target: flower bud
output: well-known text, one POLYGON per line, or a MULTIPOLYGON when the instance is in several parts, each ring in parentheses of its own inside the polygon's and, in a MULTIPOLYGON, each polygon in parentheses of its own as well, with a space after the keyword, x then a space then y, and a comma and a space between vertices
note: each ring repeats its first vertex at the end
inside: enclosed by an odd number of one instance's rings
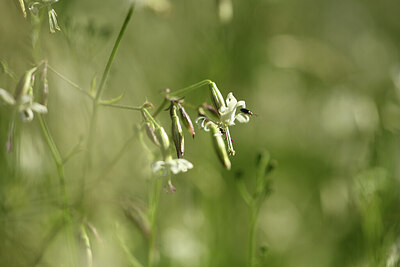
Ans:
POLYGON ((151 122, 147 121, 144 126, 146 130, 146 133, 149 138, 156 146, 160 146, 160 144, 155 133, 155 129, 153 124, 151 122))
POLYGON ((171 126, 172 134, 172 138, 174 142, 177 153, 177 158, 182 158, 184 153, 184 138, 182 129, 179 118, 177 115, 177 108, 176 106, 172 104, 170 108, 170 114, 172 122, 172 128, 171 126))
POLYGON ((39 90, 40 96, 40 103, 45 106, 47 106, 48 95, 49 93, 47 75, 47 64, 45 64, 45 65, 42 72, 41 77, 40 92, 39 90))
POLYGON ((213 140, 214 147, 218 157, 220 161, 227 170, 231 170, 231 163, 228 156, 226 149, 225 144, 223 137, 218 128, 217 125, 213 124, 210 127, 213 140))
POLYGON ((23 76, 21 78, 17 86, 15 93, 15 99, 17 102, 21 102, 23 96, 26 95, 32 86, 33 84, 33 73, 36 71, 37 67, 35 67, 25 72, 23 76))
POLYGON ((183 106, 180 104, 178 104, 179 109, 180 113, 180 116, 185 126, 192 136, 194 139, 195 132, 194 127, 189 115, 187 113, 183 106))
POLYGON ((214 82, 213 82, 208 86, 210 86, 211 94, 211 98, 214 106, 217 111, 222 107, 225 107, 225 103, 221 93, 214 82))
POLYGON ((218 118, 219 116, 219 114, 217 110, 212 106, 205 103, 203 103, 201 107, 205 110, 207 111, 215 117, 218 118))
POLYGON ((168 136, 163 127, 159 126, 157 127, 156 125, 155 132, 156 136, 160 144, 161 151, 164 157, 164 158, 169 155, 169 151, 170 143, 168 136))

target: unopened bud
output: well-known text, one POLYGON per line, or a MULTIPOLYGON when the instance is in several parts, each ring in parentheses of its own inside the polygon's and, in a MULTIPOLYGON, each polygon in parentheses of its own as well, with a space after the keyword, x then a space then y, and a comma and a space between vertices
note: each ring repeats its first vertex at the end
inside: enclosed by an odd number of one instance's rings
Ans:
POLYGON ((170 154, 169 153, 170 142, 168 136, 163 127, 159 126, 155 128, 155 133, 160 144, 160 146, 163 156, 165 157, 170 154))
POLYGON ((145 126, 144 126, 146 130, 146 133, 149 138, 156 146, 160 146, 160 144, 155 133, 155 129, 153 124, 151 122, 147 121, 146 123, 145 121, 145 126))
POLYGON ((210 113, 217 118, 219 117, 219 114, 217 110, 212 106, 205 103, 203 103, 202 106, 202 108, 210 113))
POLYGON ((224 140, 222 135, 219 130, 219 129, 216 125, 212 123, 211 127, 210 125, 214 147, 218 157, 223 166, 228 170, 232 169, 231 168, 231 163, 228 156, 226 149, 224 140))
POLYGON ((180 122, 179 118, 177 115, 177 108, 176 106, 172 104, 170 108, 170 114, 172 122, 172 126, 171 128, 172 134, 172 138, 174 142, 177 153, 177 158, 182 158, 184 154, 184 140, 183 131, 180 122))
POLYGON ((45 65, 42 72, 41 77, 41 87, 40 94, 41 92, 40 103, 43 104, 45 106, 47 106, 48 95, 49 93, 47 75, 47 64, 45 64, 45 65))
POLYGON ((34 79, 33 77, 33 73, 36 71, 37 67, 35 67, 25 72, 23 76, 21 78, 19 82, 15 91, 15 99, 18 103, 19 102, 22 100, 22 96, 26 95, 31 87, 32 87, 34 79))
POLYGON ((180 113, 180 116, 185 126, 192 136, 194 139, 195 132, 194 127, 189 115, 187 113, 183 106, 180 104, 178 104, 180 113))
POLYGON ((210 86, 211 94, 211 98, 214 106, 217 111, 222 107, 225 107, 225 103, 221 93, 214 82, 213 82, 208 86, 210 86))

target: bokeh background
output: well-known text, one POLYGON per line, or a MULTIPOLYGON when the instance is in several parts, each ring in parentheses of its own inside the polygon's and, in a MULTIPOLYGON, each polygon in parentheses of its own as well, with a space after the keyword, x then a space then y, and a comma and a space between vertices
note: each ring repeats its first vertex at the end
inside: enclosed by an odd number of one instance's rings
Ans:
MULTIPOLYGON (((140 106, 147 98, 157 106, 161 102, 164 88, 178 89, 205 79, 214 80, 224 95, 231 91, 256 114, 248 124, 239 124, 231 128, 236 154, 232 159, 232 171, 224 170, 214 153, 209 134, 198 130, 194 141, 186 134, 186 158, 194 163, 195 169, 173 177, 176 194, 161 193, 157 224, 157 245, 159 249, 159 266, 245 266, 247 257, 248 211, 235 186, 235 174, 241 172, 250 191, 254 185, 257 153, 266 149, 279 164, 272 174, 273 192, 261 207, 256 233, 257 254, 259 266, 398 266, 400 243, 400 201, 399 197, 400 161, 400 54, 400 2, 391 0, 371 1, 349 0, 324 1, 320 0, 201 0, 142 0, 138 4, 116 57, 103 96, 109 99, 125 92, 122 104, 140 106)), ((3 144, 0 154, 0 266, 67 266, 71 256, 65 242, 65 234, 72 235, 82 258, 86 253, 79 229, 82 223, 96 229, 88 232, 92 247, 94 266, 132 266, 130 253, 146 266, 147 242, 136 222, 138 210, 146 210, 152 176, 150 166, 153 159, 139 141, 134 128, 142 120, 139 112, 102 107, 100 111, 95 137, 93 167, 88 177, 84 206, 73 205, 79 196, 85 152, 78 153, 66 163, 67 188, 72 208, 75 228, 69 233, 60 225, 61 208, 57 171, 36 119, 28 124, 18 120, 14 152, 7 153, 3 144), (114 166, 108 164, 120 154, 114 166)), ((15 75, 10 75, 0 68, 0 87, 13 92, 20 76, 35 63, 45 58, 53 68, 88 91, 93 77, 99 80, 129 5, 125 0, 61 0, 52 6, 57 12, 61 31, 50 35, 46 13, 42 11, 42 21, 36 49, 32 49, 34 28, 31 14, 24 20, 17 1, 0 1, 0 57, 15 75)), ((49 70, 50 94, 46 119, 59 149, 64 156, 78 144, 85 145, 89 124, 91 101, 49 70)), ((0 105, 0 143, 5 144, 11 119, 11 109, 0 105)), ((208 91, 199 89, 184 99, 189 103, 199 104, 209 99, 208 91)), ((165 129, 171 128, 167 111, 158 117, 165 129)), ((197 112, 190 109, 190 114, 194 120, 197 112)), ((146 140, 149 150, 157 150, 146 140)))

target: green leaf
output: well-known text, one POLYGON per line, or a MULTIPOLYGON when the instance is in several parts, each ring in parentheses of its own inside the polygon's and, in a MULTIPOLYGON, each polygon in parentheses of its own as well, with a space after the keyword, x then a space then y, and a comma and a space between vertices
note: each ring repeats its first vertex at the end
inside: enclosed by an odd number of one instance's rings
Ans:
POLYGON ((108 100, 102 100, 100 103, 104 105, 104 104, 106 105, 113 104, 121 100, 123 97, 125 93, 124 91, 121 95, 115 98, 108 100))

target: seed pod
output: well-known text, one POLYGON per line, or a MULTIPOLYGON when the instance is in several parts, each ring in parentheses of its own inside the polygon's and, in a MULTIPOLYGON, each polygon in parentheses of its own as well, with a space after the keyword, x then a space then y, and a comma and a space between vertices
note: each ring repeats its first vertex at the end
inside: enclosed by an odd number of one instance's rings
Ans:
POLYGON ((180 104, 178 104, 179 109, 180 113, 180 116, 185 126, 192 136, 194 139, 195 132, 194 127, 189 115, 187 113, 183 106, 180 104))
POLYGON ((211 94, 211 98, 214 106, 216 110, 218 110, 222 107, 225 107, 225 103, 221 93, 214 82, 213 82, 208 86, 210 86, 211 94))
POLYGON ((211 133, 215 150, 219 159, 222 164, 227 170, 231 170, 231 163, 228 156, 226 149, 225 144, 223 137, 218 128, 217 125, 213 124, 209 127, 211 128, 211 133))
POLYGON ((170 108, 170 114, 172 122, 172 126, 171 128, 172 134, 172 138, 174 142, 177 153, 177 158, 182 158, 184 154, 184 140, 183 131, 180 122, 179 118, 177 115, 177 108, 176 106, 172 104, 170 108))
POLYGON ((212 106, 205 103, 203 103, 202 106, 203 109, 208 111, 210 113, 217 118, 219 117, 219 114, 217 110, 212 106))
POLYGON ((169 155, 169 151, 170 143, 168 136, 163 127, 159 126, 155 128, 155 133, 160 144, 161 151, 164 157, 164 158, 169 155))
POLYGON ((23 76, 21 78, 17 86, 15 93, 15 99, 18 103, 19 102, 22 100, 22 96, 26 95, 33 84, 33 73, 36 71, 37 67, 35 67, 25 72, 23 76))
POLYGON ((47 64, 45 64, 42 72, 41 77, 40 98, 40 103, 45 106, 47 106, 48 95, 49 93, 47 75, 47 64))
POLYGON ((160 146, 160 144, 155 133, 155 129, 153 124, 151 122, 147 121, 144 126, 146 130, 146 133, 149 138, 156 146, 160 146))

